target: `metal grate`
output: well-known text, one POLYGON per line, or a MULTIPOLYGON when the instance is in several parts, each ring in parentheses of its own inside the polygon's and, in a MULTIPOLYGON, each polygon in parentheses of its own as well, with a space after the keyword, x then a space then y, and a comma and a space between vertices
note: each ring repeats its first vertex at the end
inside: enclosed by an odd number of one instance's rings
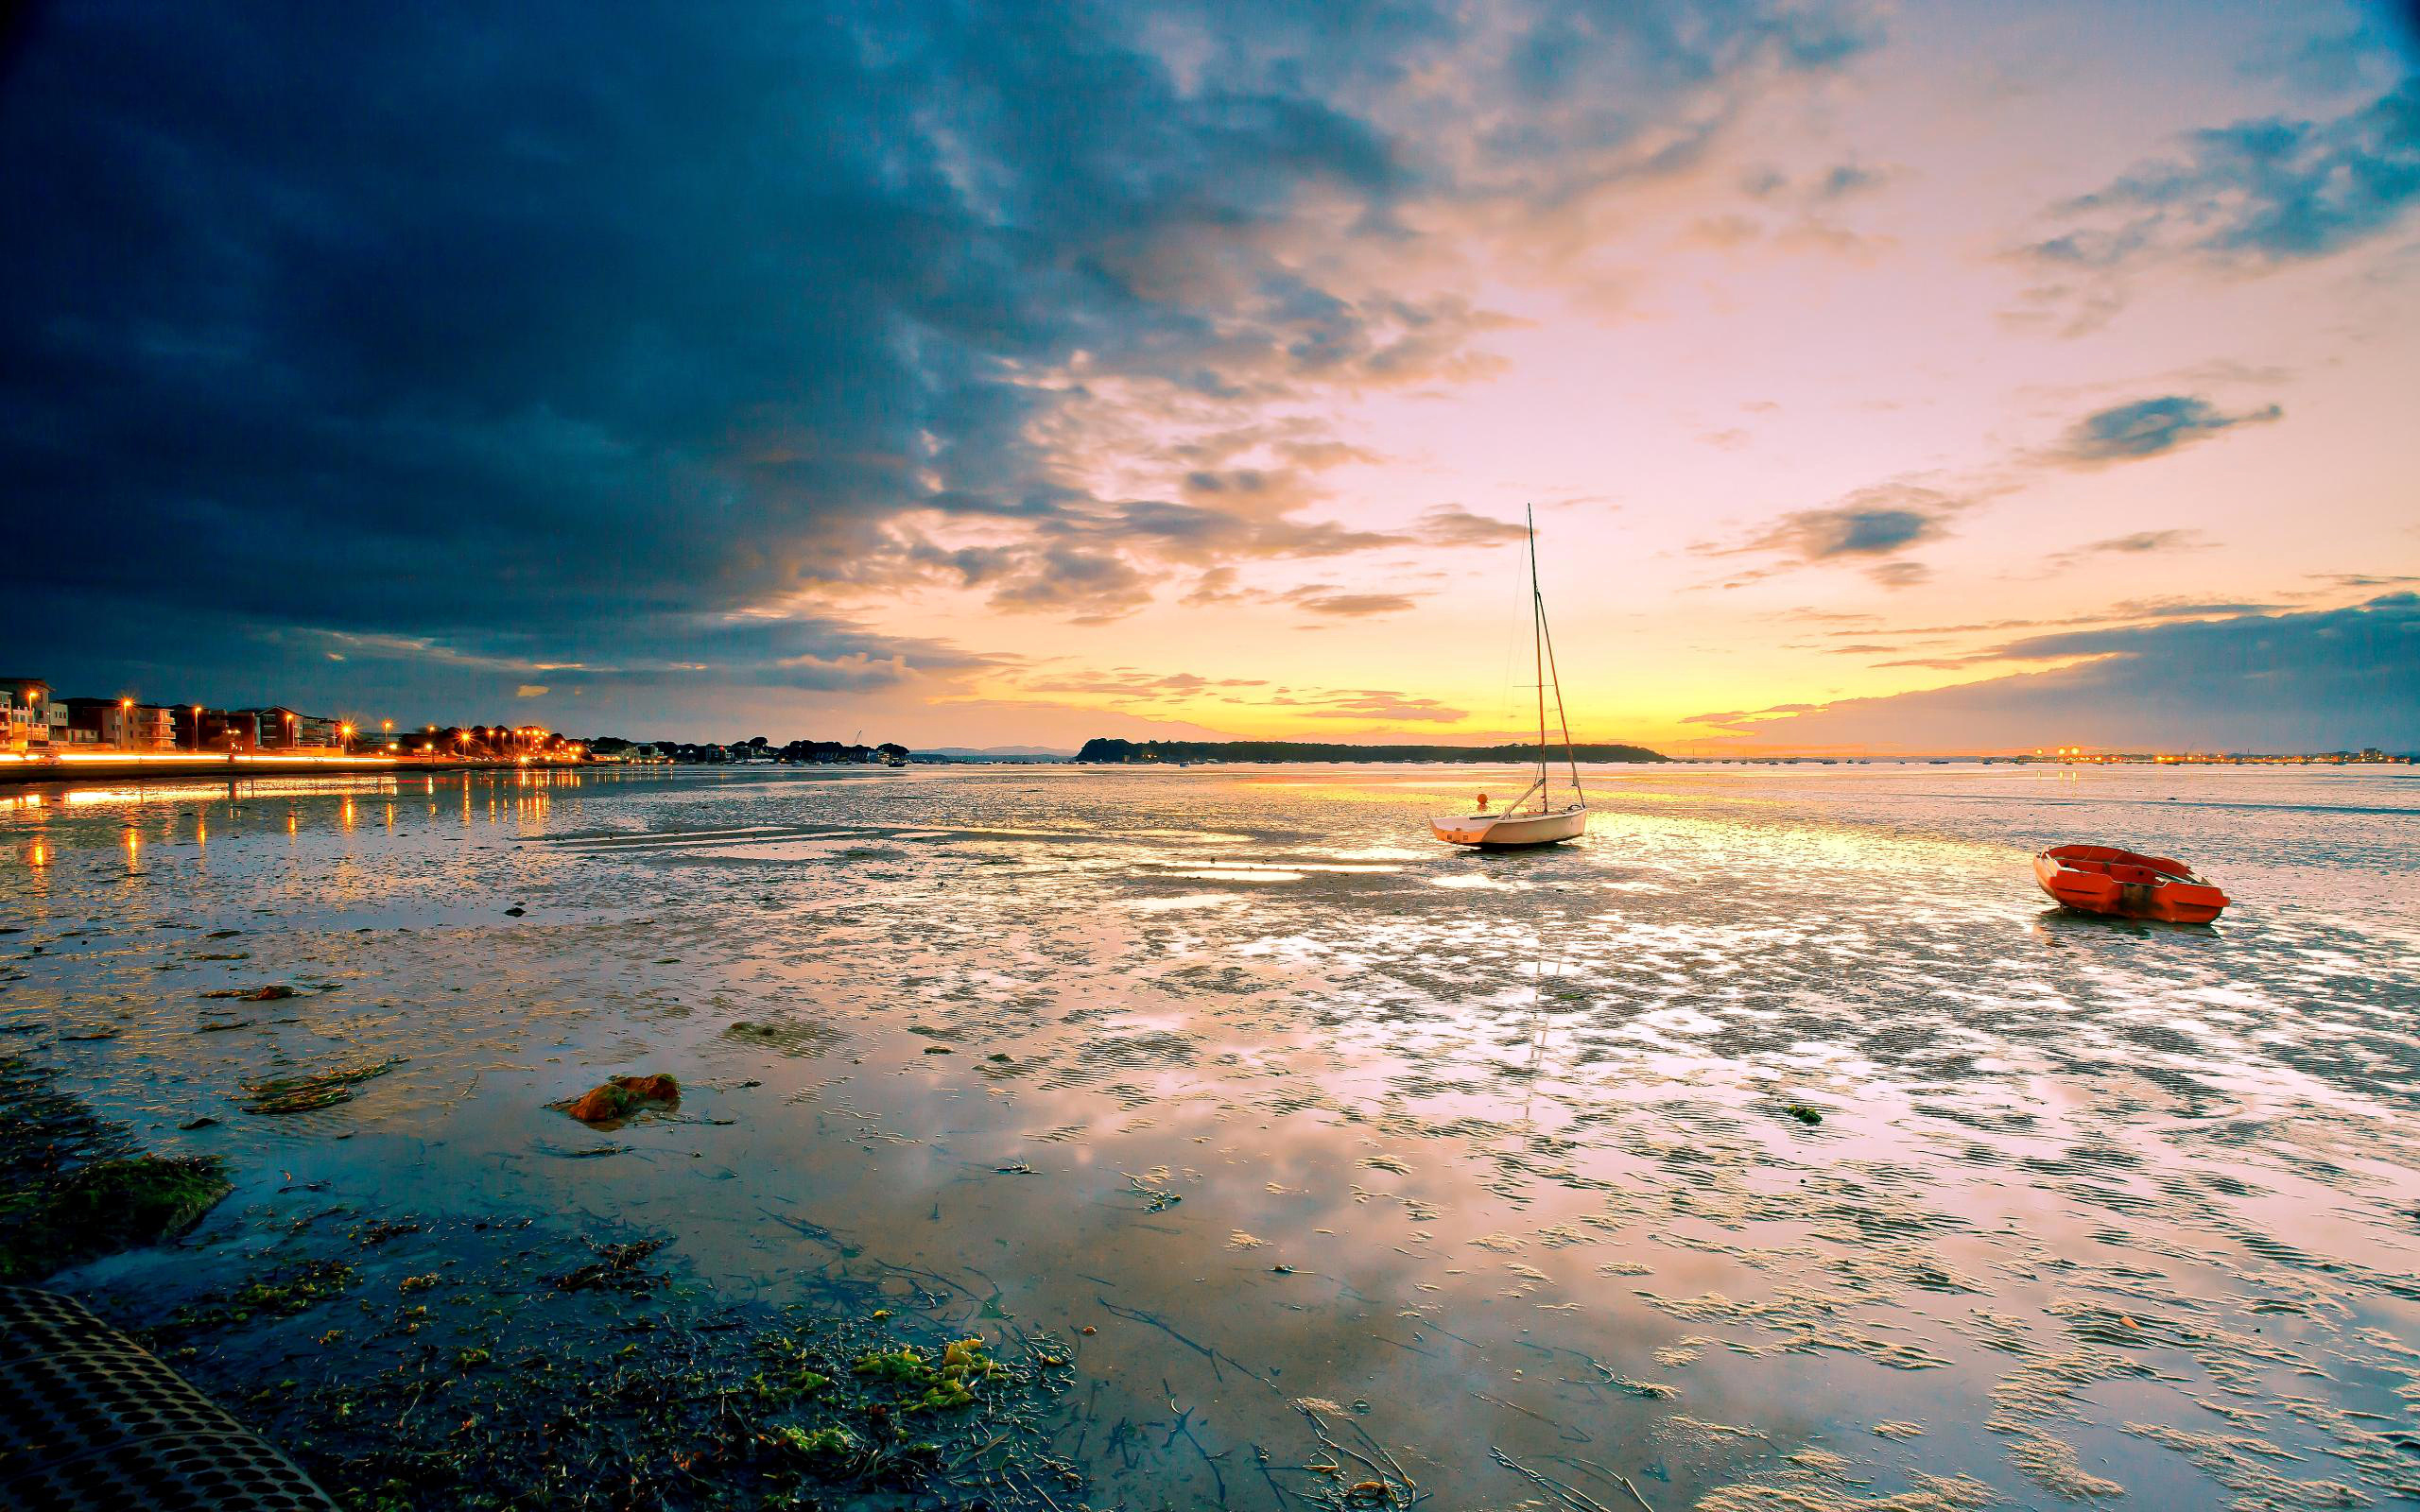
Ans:
POLYGON ((0 1506, 60 1512, 144 1508, 156 1512, 335 1512, 336 1503, 286 1458, 130 1340, 72 1299, 34 1288, 0 1287, 0 1506))

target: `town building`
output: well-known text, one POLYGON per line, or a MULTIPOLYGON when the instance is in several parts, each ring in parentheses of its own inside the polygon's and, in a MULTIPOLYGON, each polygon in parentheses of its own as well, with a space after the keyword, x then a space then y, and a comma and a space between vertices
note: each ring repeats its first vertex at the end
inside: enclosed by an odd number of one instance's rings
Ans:
POLYGON ((126 751, 168 750, 175 747, 174 713, 166 706, 140 704, 130 698, 76 698, 64 699, 70 743, 92 744, 126 751))
POLYGON ((0 750, 24 751, 44 747, 52 743, 53 713, 63 726, 66 713, 63 705, 55 705, 47 682, 34 678, 11 678, 0 681, 0 750))
POLYGON ((257 748, 265 750, 328 750, 339 747, 346 727, 335 719, 303 713, 284 706, 268 706, 237 712, 253 716, 257 731, 257 748))

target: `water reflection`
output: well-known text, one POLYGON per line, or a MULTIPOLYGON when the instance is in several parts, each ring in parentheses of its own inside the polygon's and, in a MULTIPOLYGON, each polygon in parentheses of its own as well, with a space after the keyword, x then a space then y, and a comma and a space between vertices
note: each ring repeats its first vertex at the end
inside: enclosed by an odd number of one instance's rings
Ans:
POLYGON ((2146 1505, 2408 1494, 2420 1376, 2414 1274, 2420 810, 2409 782, 2347 774, 1827 769, 1605 773, 1588 842, 1540 855, 1477 856, 1405 844, 1431 807, 1498 775, 1409 771, 541 774, 246 784, 0 810, 9 919, 42 953, 9 962, 3 1012, 155 1144, 230 1152, 265 1205, 296 1181, 392 1207, 602 1214, 670 1234, 700 1279, 768 1297, 841 1256, 775 1212, 863 1254, 963 1280, 999 1313, 1074 1332, 1103 1422, 1161 1420, 1179 1398, 1204 1447, 1090 1456, 1102 1502, 1201 1499, 1257 1445, 1303 1462, 1305 1399, 1339 1404, 1446 1506, 1500 1504, 1538 1490, 1489 1452, 1616 1505, 1626 1475, 1659 1504, 1854 1506, 1876 1497, 2096 1497, 2122 1485, 2146 1505), (2218 928, 2160 928, 2045 911, 2024 858, 2082 827, 2187 856, 2241 900, 2218 928), (549 1155, 581 1137, 543 1106, 611 1070, 669 1069, 699 1087, 700 1122, 631 1127, 612 1161, 549 1155), (336 1055, 411 1057, 354 1103, 302 1120, 224 1120, 233 1078, 336 1055), (291 1019, 195 1040, 199 992, 270 980, 305 986, 291 1019), (56 1032, 78 1015, 112 1015, 106 1041, 56 1032), (194 941, 240 929, 240 954, 194 941))

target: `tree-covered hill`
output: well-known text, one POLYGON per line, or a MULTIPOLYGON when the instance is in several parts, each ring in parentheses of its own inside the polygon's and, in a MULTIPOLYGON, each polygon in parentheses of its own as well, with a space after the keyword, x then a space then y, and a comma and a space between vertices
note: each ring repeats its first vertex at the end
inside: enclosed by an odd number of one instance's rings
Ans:
MULTIPOLYGON (((1519 765, 1535 761, 1537 749, 1529 744, 1477 747, 1436 745, 1368 745, 1264 741, 1203 742, 1095 738, 1086 742, 1075 759, 1080 763, 1120 764, 1345 762, 1519 765)), ((1654 763, 1669 759, 1645 747, 1593 742, 1573 747, 1577 759, 1584 763, 1654 763)), ((1563 751, 1555 747, 1549 759, 1560 759, 1563 751)))

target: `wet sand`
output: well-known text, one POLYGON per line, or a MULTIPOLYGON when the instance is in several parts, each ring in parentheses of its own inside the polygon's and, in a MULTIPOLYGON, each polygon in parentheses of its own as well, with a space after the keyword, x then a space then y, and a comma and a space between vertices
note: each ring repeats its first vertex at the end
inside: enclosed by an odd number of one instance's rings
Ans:
POLYGON ((225 1155, 236 1193, 177 1247, 106 1260, 53 1280, 133 1319, 254 1267, 307 1211, 350 1210, 672 1240, 658 1258, 702 1296, 781 1306, 840 1273, 959 1319, 1051 1331, 1076 1350, 1059 1438, 1093 1506, 1317 1504, 1366 1477, 1414 1482, 1435 1506, 1862 1507, 2352 1505, 2420 1502, 2420 786, 2387 772, 1918 767, 1606 769, 1589 839, 1550 852, 1478 855, 1428 843, 1423 817, 1501 782, 1441 768, 495 774, 213 784, 0 798, 0 1026, 9 1044, 160 1153, 225 1155), (2136 843, 2190 859, 2239 900, 2215 929, 2135 925, 2059 914, 2031 886, 2030 850, 2079 837, 2136 843), (546 1108, 615 1072, 679 1075, 683 1115, 595 1133, 546 1108), (334 1108, 256 1118, 229 1100, 242 1081, 390 1057, 401 1062, 334 1108), (272 983, 298 995, 257 1005, 201 994, 272 983))

